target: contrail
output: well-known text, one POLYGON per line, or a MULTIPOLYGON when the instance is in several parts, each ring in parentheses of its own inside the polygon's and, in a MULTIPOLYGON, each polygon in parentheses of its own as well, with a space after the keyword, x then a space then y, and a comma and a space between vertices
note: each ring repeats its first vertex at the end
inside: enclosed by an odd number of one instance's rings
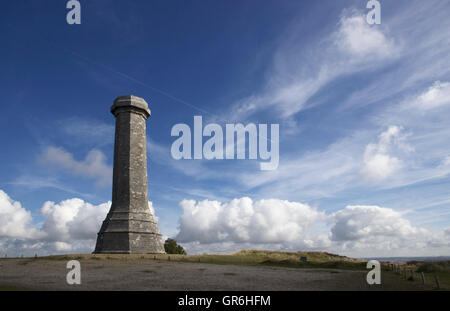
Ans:
POLYGON ((183 104, 191 108, 218 118, 215 114, 191 104, 162 90, 149 85, 129 75, 111 68, 103 64, 94 61, 88 58, 70 50, 60 47, 56 47, 84 61, 93 65, 98 66, 122 77, 138 84, 161 94, 173 100, 183 104))
MULTIPOLYGON (((111 68, 101 63, 96 62, 90 59, 75 52, 59 46, 52 44, 54 46, 59 49, 64 51, 88 63, 102 68, 113 73, 138 84, 151 90, 161 94, 171 99, 187 106, 196 110, 210 115, 218 120, 222 121, 227 123, 228 121, 206 110, 191 104, 184 100, 174 96, 162 90, 149 85, 129 75, 111 68)), ((271 138, 265 137, 261 135, 261 136, 268 141, 273 142, 271 138)))

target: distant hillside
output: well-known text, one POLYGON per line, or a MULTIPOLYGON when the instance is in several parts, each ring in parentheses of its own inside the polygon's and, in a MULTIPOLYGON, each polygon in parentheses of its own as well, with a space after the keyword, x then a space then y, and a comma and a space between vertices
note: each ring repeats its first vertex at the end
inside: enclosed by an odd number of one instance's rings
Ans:
POLYGON ((363 260, 377 260, 381 262, 398 262, 419 261, 441 261, 450 260, 450 256, 437 256, 435 257, 380 257, 360 258, 363 260))
POLYGON ((327 262, 351 262, 353 263, 362 262, 363 260, 356 259, 326 252, 315 251, 311 252, 287 252, 273 251, 257 250, 247 249, 232 254, 232 256, 239 256, 260 258, 261 260, 265 259, 281 261, 284 260, 291 260, 297 262, 299 261, 301 257, 306 257, 308 262, 322 263, 327 262))
POLYGON ((42 257, 36 259, 63 260, 68 260, 72 259, 81 260, 136 260, 143 259, 166 260, 185 262, 196 262, 216 264, 249 265, 277 266, 281 267, 298 268, 344 269, 366 270, 365 265, 366 261, 324 252, 314 251, 316 252, 285 252, 257 250, 247 249, 231 254, 176 255, 170 254, 91 254, 65 255, 42 257))

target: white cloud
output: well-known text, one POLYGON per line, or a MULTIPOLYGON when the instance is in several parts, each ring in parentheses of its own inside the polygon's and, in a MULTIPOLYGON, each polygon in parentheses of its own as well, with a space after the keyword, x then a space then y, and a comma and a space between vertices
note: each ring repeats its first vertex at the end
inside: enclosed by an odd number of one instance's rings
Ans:
MULTIPOLYGON (((444 95, 448 90, 447 82, 433 82, 425 87, 418 95, 415 91, 400 98, 395 102, 383 107, 372 114, 368 122, 374 122, 377 128, 391 128, 393 123, 400 129, 399 133, 392 133, 392 142, 383 144, 387 147, 379 153, 376 148, 367 147, 366 155, 367 167, 362 172, 373 180, 383 180, 383 184, 391 188, 410 185, 429 180, 446 177, 450 171, 450 160, 448 147, 444 142, 450 139, 449 117, 450 105, 446 104, 444 95), (377 163, 376 158, 371 162, 373 155, 384 154, 377 163), (387 168, 379 170, 377 175, 377 167, 383 167, 387 168), (408 129, 407 133, 403 129, 408 129)), ((381 143, 375 143, 370 146, 376 146, 381 143)), ((384 91, 378 88, 379 93, 384 91)))
POLYGON ((365 171, 367 175, 376 179, 383 179, 389 176, 396 171, 402 167, 402 163, 399 159, 390 156, 386 154, 376 153, 372 154, 373 150, 371 150, 372 145, 369 145, 366 150, 365 165, 365 171))
POLYGON ((438 255, 449 246, 443 234, 435 236, 425 229, 412 225, 405 215, 392 209, 371 205, 348 206, 327 216, 304 204, 273 199, 253 202, 250 198, 241 198, 225 203, 207 200, 198 202, 185 200, 180 203, 183 209, 183 214, 180 219, 180 232, 176 238, 189 253, 228 253, 248 248, 257 249, 292 251, 305 250, 320 250, 353 256, 366 257, 373 256, 438 255))
MULTIPOLYGON (((412 1, 407 5, 394 6, 383 11, 382 25, 374 25, 375 28, 389 26, 388 38, 388 42, 392 42, 392 38, 395 38, 395 44, 401 47, 394 51, 396 65, 379 74, 377 78, 359 88, 342 103, 343 108, 358 107, 371 104, 378 106, 384 105, 391 106, 393 100, 399 95, 408 97, 410 93, 422 87, 437 80, 447 80, 450 72, 447 56, 450 51, 450 21, 446 18, 448 6, 444 1, 431 1, 412 1)), ((408 118, 409 110, 403 117, 408 118)))
POLYGON ((450 227, 445 229, 437 234, 431 235, 429 236, 427 241, 427 245, 431 246, 431 247, 439 249, 445 247, 450 247, 450 227))
POLYGON ((72 250, 72 245, 68 243, 62 242, 56 241, 58 242, 54 242, 55 250, 59 252, 68 252, 72 250))
MULTIPOLYGON (((89 241, 90 248, 94 247, 98 232, 102 223, 111 207, 111 201, 106 202, 98 205, 94 205, 77 198, 72 198, 56 204, 50 201, 45 202, 41 210, 42 215, 46 218, 41 230, 46 234, 45 240, 68 244, 70 245, 82 241, 89 241)), ((148 201, 149 207, 152 214, 155 215, 155 213, 152 202, 148 201)), ((65 244, 59 244, 58 248, 66 247, 65 244)), ((154 216, 155 220, 158 221, 158 217, 154 216)))
POLYGON ((25 209, 21 206, 20 202, 14 201, 7 195, 4 191, 0 190, 0 238, 17 238, 21 239, 32 238, 39 238, 39 232, 31 226, 32 218, 31 213, 25 209))
POLYGON ((282 43, 275 54, 272 66, 268 73, 268 78, 262 92, 256 93, 237 101, 229 114, 231 120, 243 121, 250 116, 264 110, 271 108, 283 119, 290 119, 300 111, 319 104, 310 100, 314 95, 319 93, 327 84, 341 77, 367 70, 387 65, 389 61, 394 59, 398 56, 401 49, 384 27, 375 27, 367 24, 364 13, 345 10, 339 21, 337 31, 330 33, 323 38, 319 38, 305 46, 304 42, 298 42, 298 27, 293 27, 295 35, 286 36, 290 39, 282 43))
MULTIPOLYGON (((449 246, 450 228, 444 229, 440 234, 434 235, 422 228, 413 226, 403 214, 391 209, 377 206, 349 206, 328 216, 306 204, 275 199, 255 201, 245 197, 224 203, 206 200, 198 202, 189 200, 180 201, 180 205, 183 209, 183 214, 180 218, 180 230, 176 238, 191 253, 227 253, 246 248, 293 251, 304 250, 320 250, 355 256, 389 256, 410 254, 442 254, 449 246)), ((38 228, 30 224, 32 220, 27 211, 0 190, 0 253, 15 256, 22 254, 26 256, 66 253, 90 253, 95 245, 96 235, 111 203, 107 202, 96 206, 79 199, 68 199, 57 204, 46 201, 41 210, 45 220, 42 227, 38 228), (2 226, 13 219, 14 226, 2 226)), ((153 205, 149 202, 150 209, 153 213, 153 205)))
POLYGON ((112 168, 106 164, 106 157, 100 150, 94 149, 91 150, 83 161, 79 161, 75 160, 72 154, 61 148, 50 146, 45 149, 39 159, 43 164, 55 165, 59 168, 76 176, 82 176, 96 180, 96 185, 101 186, 110 185, 112 178, 112 168))
MULTIPOLYGON (((354 57, 390 57, 396 52, 397 48, 392 39, 382 32, 380 25, 369 25, 366 21, 365 15, 354 13, 352 15, 340 17, 339 29, 335 36, 335 42, 341 51, 343 51, 354 57)), ((374 61, 371 59, 366 59, 369 61, 374 61)))
POLYGON ((226 203, 206 200, 198 202, 191 200, 183 200, 180 204, 183 210, 183 214, 180 218, 180 231, 176 239, 183 242, 192 242, 196 241, 204 243, 224 242, 229 241, 240 243, 250 242, 255 243, 277 243, 292 242, 305 239, 305 230, 323 215, 317 210, 305 204, 274 199, 262 200, 254 202, 249 197, 239 198, 226 203))
MULTIPOLYGON (((86 202, 78 198, 73 198, 56 203, 49 201, 45 202, 40 210, 44 220, 40 226, 32 224, 31 212, 22 207, 20 203, 12 200, 4 191, 0 190, 0 253, 6 253, 16 257, 23 253, 27 256, 52 254, 72 252, 79 253, 91 253, 95 246, 98 231, 110 208, 112 202, 107 202, 96 205, 86 202)), ((149 201, 149 208, 152 214, 155 215, 153 204, 149 201)), ((159 221, 156 215, 154 220, 159 221)))
POLYGON ((107 123, 97 120, 76 117, 72 117, 67 119, 61 120, 57 122, 57 126, 66 134, 71 136, 70 143, 83 144, 91 143, 96 145, 96 146, 100 145, 111 144, 114 142, 114 124, 107 123))
MULTIPOLYGON (((449 83, 448 76, 450 72, 446 56, 449 52, 449 19, 445 18, 445 5, 438 1, 417 1, 408 6, 396 6, 384 13, 382 25, 369 25, 365 23, 364 14, 345 11, 337 25, 337 29, 332 35, 316 36, 307 44, 300 45, 298 39, 302 29, 293 26, 286 40, 281 40, 272 67, 268 72, 267 85, 263 90, 239 101, 234 108, 232 119, 240 120, 265 109, 270 109, 271 118, 281 108, 281 117, 292 118, 294 114, 315 104, 311 99, 324 94, 329 82, 364 70, 366 79, 358 84, 357 90, 346 94, 348 98, 335 105, 345 109, 356 108, 357 123, 348 125, 351 134, 333 141, 330 145, 306 152, 301 147, 293 146, 285 150, 283 158, 277 171, 263 174, 244 171, 237 179, 254 194, 263 196, 269 191, 273 196, 295 200, 323 198, 368 186, 377 186, 376 190, 397 188, 448 176, 449 172, 448 149, 442 142, 450 138, 449 123, 448 102, 449 83), (402 146, 401 139, 406 137, 404 130, 384 149, 371 137, 394 124, 415 134, 407 141, 414 149, 402 146), (361 132, 366 134, 365 139, 355 139, 361 132), (427 88, 419 94, 415 94, 417 89, 422 89, 425 84, 427 88), (409 106, 400 105, 407 98, 409 106), (438 80, 447 82, 433 82, 438 80)), ((342 109, 334 113, 345 122, 348 111, 341 115, 342 109)))
POLYGON ((396 157, 389 154, 390 149, 395 145, 407 150, 410 150, 409 146, 402 143, 402 140, 406 137, 401 133, 403 128, 396 126, 390 126, 386 131, 380 134, 378 143, 371 143, 366 146, 364 157, 364 164, 363 173, 370 179, 382 180, 390 176, 403 167, 402 161, 396 157))
POLYGON ((47 235, 46 239, 51 241, 66 242, 70 242, 74 240, 84 240, 95 239, 101 224, 110 208, 111 202, 108 202, 95 206, 80 199, 76 198, 63 201, 57 204, 49 201, 45 202, 41 210, 42 215, 46 218, 42 230, 47 235))
POLYGON ((450 104, 450 82, 444 82, 436 81, 433 85, 429 87, 427 91, 418 96, 417 100, 412 104, 421 109, 426 110, 436 108, 441 106, 450 104))
POLYGON ((427 231, 412 226, 409 221, 404 218, 402 214, 391 209, 377 206, 347 206, 346 208, 335 213, 330 216, 333 225, 331 229, 332 236, 330 237, 335 241, 349 241, 364 240, 367 242, 371 239, 375 239, 379 237, 408 239, 421 234, 425 234, 427 231))

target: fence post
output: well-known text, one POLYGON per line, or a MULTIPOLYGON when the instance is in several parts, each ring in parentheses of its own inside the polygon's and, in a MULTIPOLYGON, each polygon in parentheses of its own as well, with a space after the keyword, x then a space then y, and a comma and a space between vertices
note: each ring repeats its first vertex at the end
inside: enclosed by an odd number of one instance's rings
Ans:
POLYGON ((425 281, 424 272, 421 272, 421 274, 422 284, 425 285, 425 281))
POLYGON ((437 275, 434 276, 435 280, 437 289, 440 289, 439 279, 437 275))

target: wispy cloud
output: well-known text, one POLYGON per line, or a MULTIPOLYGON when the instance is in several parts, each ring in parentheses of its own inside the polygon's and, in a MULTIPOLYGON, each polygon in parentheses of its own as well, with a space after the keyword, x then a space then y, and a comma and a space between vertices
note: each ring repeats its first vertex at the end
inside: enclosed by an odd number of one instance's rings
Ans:
POLYGON ((337 78, 362 71, 388 65, 386 61, 397 57, 401 48, 389 34, 385 27, 374 27, 367 24, 365 20, 365 15, 355 10, 344 10, 338 24, 338 29, 324 38, 319 38, 306 47, 300 42, 296 42, 292 37, 280 46, 275 55, 272 67, 263 91, 240 100, 234 105, 231 115, 233 120, 242 120, 263 110, 271 109, 278 112, 280 118, 290 118, 302 110, 313 106, 317 103, 310 100, 329 83, 337 78))
POLYGON ((65 184, 60 180, 53 176, 39 176, 27 174, 26 175, 22 175, 11 181, 7 182, 4 184, 19 186, 24 187, 30 190, 34 190, 46 188, 51 188, 56 189, 69 194, 80 196, 84 198, 91 199, 99 199, 94 195, 80 192, 65 184))
POLYGON ((95 181, 97 186, 105 186, 110 185, 112 178, 112 168, 106 164, 106 157, 100 150, 94 149, 89 152, 83 161, 77 161, 71 153, 61 148, 51 146, 46 148, 39 158, 39 160, 42 164, 51 165, 57 168, 65 171, 76 176, 80 176, 96 180, 95 181))
POLYGON ((77 143, 81 144, 85 144, 90 143, 99 146, 110 144, 114 142, 114 123, 106 123, 101 121, 95 120, 85 119, 77 117, 73 117, 68 119, 62 120, 57 122, 58 126, 61 130, 62 134, 66 135, 71 137, 71 143, 75 139, 77 143))

